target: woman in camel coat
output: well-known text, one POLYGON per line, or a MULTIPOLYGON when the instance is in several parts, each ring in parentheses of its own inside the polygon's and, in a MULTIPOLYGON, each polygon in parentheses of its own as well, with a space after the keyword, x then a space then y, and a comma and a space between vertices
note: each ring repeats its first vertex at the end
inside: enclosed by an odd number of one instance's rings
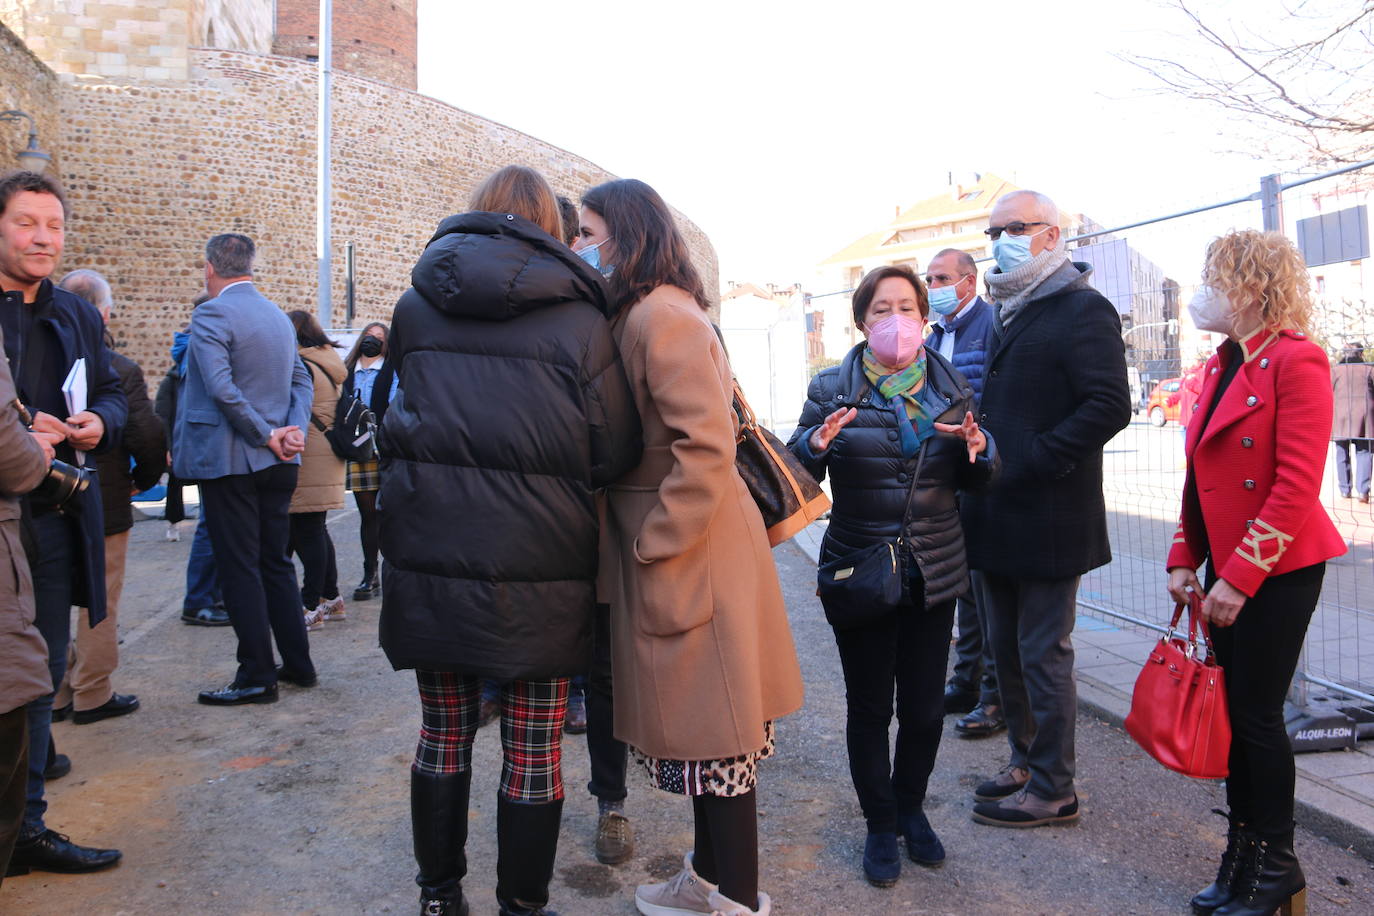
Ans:
POLYGON ((627 179, 598 186, 584 195, 579 253, 609 276, 618 313, 612 325, 643 425, 644 455, 640 465, 607 489, 599 598, 612 607, 615 737, 627 742, 657 788, 693 797, 697 841, 678 877, 664 884, 641 886, 635 895, 641 913, 720 911, 728 916, 769 912, 768 896, 757 892, 756 764, 773 751, 773 721, 801 707, 802 685, 786 613, 762 518, 735 466, 735 426, 730 365, 706 314, 704 291, 665 203, 644 183, 627 179))
POLYGON ((307 627, 312 630, 321 628, 326 620, 345 619, 344 603, 338 589, 335 550, 326 525, 327 512, 344 505, 344 462, 335 455, 323 432, 332 426, 341 385, 348 373, 333 343, 324 333, 314 316, 302 309, 287 313, 297 331, 299 354, 312 375, 314 394, 305 450, 302 455, 298 481, 290 506, 290 550, 300 556, 304 569, 301 592, 307 627))

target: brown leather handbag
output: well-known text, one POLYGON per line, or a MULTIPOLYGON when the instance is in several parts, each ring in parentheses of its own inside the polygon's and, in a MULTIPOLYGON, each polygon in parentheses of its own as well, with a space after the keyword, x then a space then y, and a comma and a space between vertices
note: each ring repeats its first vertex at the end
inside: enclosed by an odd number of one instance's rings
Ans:
POLYGON ((733 405, 739 421, 737 436, 736 467, 761 511, 771 546, 775 546, 792 537, 830 508, 830 501, 814 478, 781 440, 759 424, 735 378, 733 405))

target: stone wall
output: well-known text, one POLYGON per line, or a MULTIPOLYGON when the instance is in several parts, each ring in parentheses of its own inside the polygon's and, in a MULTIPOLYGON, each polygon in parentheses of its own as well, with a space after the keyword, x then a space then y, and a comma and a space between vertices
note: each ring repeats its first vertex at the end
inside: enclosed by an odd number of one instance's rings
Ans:
MULTIPOLYGON (((417 85, 417 0, 341 0, 333 5, 333 67, 414 91, 417 85)), ((277 20, 273 52, 285 56, 318 58, 319 0, 277 0, 277 20)))
MULTIPOLYGON (((107 81, 63 86, 62 96, 61 170, 74 204, 62 271, 91 266, 111 279, 118 309, 112 326, 121 348, 142 365, 154 385, 167 365, 171 333, 185 324, 203 279, 202 243, 215 232, 238 231, 254 237, 259 247, 257 274, 262 291, 285 309, 316 310, 315 205, 317 68, 301 60, 210 49, 192 49, 189 83, 107 81)), ((333 324, 344 324, 345 243, 356 243, 357 323, 386 318, 409 283, 409 272, 439 220, 466 207, 467 195, 490 171, 515 162, 543 171, 558 192, 576 198, 586 187, 614 177, 597 166, 545 142, 424 96, 337 71, 334 79, 333 324)), ((680 218, 709 293, 718 287, 714 250, 699 229, 680 218)))
MULTIPOLYGON (((61 87, 57 76, 29 50, 19 36, 0 22, 0 110, 21 110, 33 117, 39 137, 39 146, 55 157, 50 169, 60 175, 61 164, 58 147, 60 117, 59 113, 61 87)), ((28 122, 0 122, 0 173, 18 167, 13 155, 28 146, 28 122)))
POLYGON ((137 4, 91 0, 0 0, 0 20, 11 27, 38 57, 58 73, 141 79, 186 80, 189 70, 189 31, 192 9, 197 0, 141 0, 137 4))

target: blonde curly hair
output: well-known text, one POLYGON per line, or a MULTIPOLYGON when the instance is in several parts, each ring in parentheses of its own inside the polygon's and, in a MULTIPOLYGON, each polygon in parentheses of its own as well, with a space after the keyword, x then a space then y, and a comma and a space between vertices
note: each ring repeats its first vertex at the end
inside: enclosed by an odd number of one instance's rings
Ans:
POLYGON ((1293 330, 1311 334, 1314 307, 1306 265, 1301 253, 1283 233, 1252 230, 1239 230, 1217 238, 1208 246, 1202 279, 1205 284, 1227 295, 1238 317, 1257 313, 1260 326, 1274 330, 1293 330))

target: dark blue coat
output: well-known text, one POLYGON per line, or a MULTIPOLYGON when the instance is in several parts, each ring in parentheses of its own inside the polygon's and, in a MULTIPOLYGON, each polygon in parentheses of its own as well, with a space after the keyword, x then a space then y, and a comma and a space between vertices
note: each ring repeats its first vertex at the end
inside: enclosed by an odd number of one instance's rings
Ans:
MULTIPOLYGON (((35 326, 42 324, 52 329, 58 342, 62 367, 70 367, 77 358, 86 358, 88 397, 88 409, 101 417, 105 433, 92 453, 103 453, 121 441, 127 414, 127 403, 120 380, 111 363, 111 354, 106 346, 103 320, 94 306, 72 293, 57 287, 44 280, 35 302, 41 304, 46 296, 51 296, 50 308, 37 308, 35 326)), ((104 548, 104 523, 100 488, 93 484, 82 493, 78 520, 82 538, 78 559, 82 567, 73 578, 73 602, 88 608, 89 623, 92 627, 105 617, 104 548)))
POLYGON ((1000 332, 993 307, 977 295, 971 304, 948 325, 932 316, 930 335, 926 343, 929 350, 939 351, 947 328, 955 333, 954 350, 950 362, 957 371, 961 373, 973 389, 975 403, 981 400, 986 362, 995 349, 1000 338, 1000 332))

